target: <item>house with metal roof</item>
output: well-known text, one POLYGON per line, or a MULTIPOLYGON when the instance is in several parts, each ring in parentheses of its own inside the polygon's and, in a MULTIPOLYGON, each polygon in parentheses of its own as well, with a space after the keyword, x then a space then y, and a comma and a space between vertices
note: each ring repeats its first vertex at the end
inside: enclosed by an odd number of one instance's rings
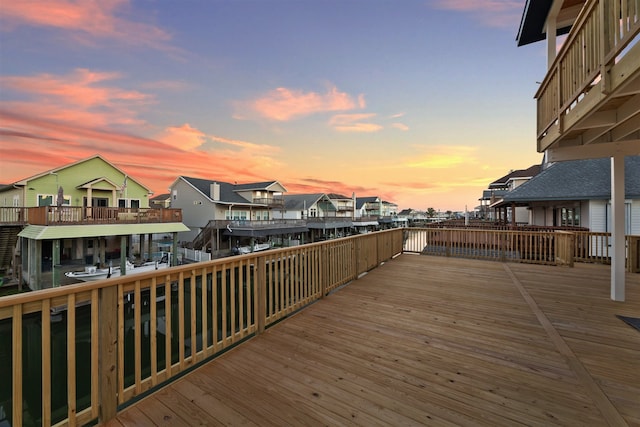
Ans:
POLYGON ((86 264, 103 266, 109 262, 119 264, 123 272, 127 258, 136 258, 140 261, 151 259, 157 251, 157 243, 154 250, 154 235, 171 236, 187 229, 181 221, 181 211, 168 209, 149 209, 149 197, 153 194, 148 188, 98 154, 89 158, 54 168, 16 182, 0 189, 0 233, 3 237, 2 254, 3 268, 12 263, 15 276, 35 290, 64 284, 63 272, 70 269, 82 269, 86 264))

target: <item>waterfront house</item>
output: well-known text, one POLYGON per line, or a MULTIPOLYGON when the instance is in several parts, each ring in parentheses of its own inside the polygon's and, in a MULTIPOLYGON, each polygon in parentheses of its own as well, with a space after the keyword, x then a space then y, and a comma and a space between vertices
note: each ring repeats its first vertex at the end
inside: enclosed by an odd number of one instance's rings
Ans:
MULTIPOLYGON (((608 159, 600 158, 553 163, 545 168, 541 173, 522 185, 506 193, 496 206, 510 209, 514 208, 524 210, 529 213, 525 222, 530 225, 549 226, 569 226, 584 227, 593 232, 611 232, 611 165, 608 159)), ((640 235, 640 156, 626 156, 625 161, 625 199, 624 210, 625 214, 624 229, 626 235, 640 235)))
POLYGON ((355 203, 355 209, 354 226, 360 233, 365 232, 404 225, 406 221, 398 218, 397 214, 398 210, 398 206, 391 202, 385 201, 377 196, 369 196, 365 197, 357 197, 355 203))
POLYGON ((350 198, 341 194, 335 193, 326 194, 336 208, 336 216, 339 217, 351 218, 352 220, 355 216, 355 207, 356 203, 355 199, 355 194, 354 192, 350 198))
MULTIPOLYGON (((483 191, 479 213, 482 218, 489 220, 501 220, 505 221, 509 219, 499 211, 492 207, 499 202, 505 194, 531 179, 539 173, 541 169, 541 165, 533 165, 526 169, 513 170, 506 175, 496 180, 489 184, 488 189, 483 191)), ((516 208, 515 213, 515 222, 518 223, 526 222, 527 218, 527 214, 526 210, 516 208)), ((512 212, 511 222, 514 218, 512 212)))
POLYGON ((190 231, 178 235, 181 241, 198 249, 206 249, 217 255, 227 255, 236 247, 248 245, 252 246, 257 240, 282 239, 285 235, 287 240, 293 236, 308 230, 301 221, 284 219, 284 199, 283 194, 288 190, 277 181, 237 184, 233 184, 221 181, 183 176, 179 176, 170 186, 171 207, 182 209, 185 224, 189 227, 190 231))
POLYGON ((309 231, 300 235, 301 243, 346 236, 350 234, 353 223, 351 217, 343 216, 337 214, 346 212, 346 208, 341 210, 336 206, 336 202, 340 204, 344 199, 331 199, 327 194, 321 193, 314 193, 308 194, 284 195, 285 209, 282 216, 286 219, 299 220, 304 220, 305 224, 309 231))
POLYGON ((182 223, 179 210, 149 210, 149 198, 152 193, 147 187, 99 155, 51 169, 27 178, 22 179, 0 189, 1 216, 0 223, 9 244, 4 246, 4 265, 10 260, 14 274, 33 289, 62 285, 62 271, 80 268, 87 264, 105 266, 108 262, 123 265, 128 257, 135 257, 141 260, 152 259, 154 250, 152 246, 154 234, 171 235, 187 229, 182 223))
POLYGON ((537 106, 537 122, 536 135, 538 152, 545 152, 547 160, 551 162, 597 158, 609 158, 611 163, 611 231, 613 239, 613 251, 611 273, 611 298, 620 301, 625 300, 625 190, 625 156, 640 155, 640 42, 640 17, 637 12, 637 0, 611 0, 566 1, 526 0, 517 38, 518 47, 547 39, 547 71, 535 95, 537 106), (566 38, 559 43, 558 37, 565 34, 566 38))

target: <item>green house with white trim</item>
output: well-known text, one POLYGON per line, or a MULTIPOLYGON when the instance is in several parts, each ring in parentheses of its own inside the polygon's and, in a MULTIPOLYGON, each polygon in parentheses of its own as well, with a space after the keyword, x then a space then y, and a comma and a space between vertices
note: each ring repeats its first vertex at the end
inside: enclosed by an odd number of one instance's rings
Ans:
POLYGON ((34 290, 63 285, 70 280, 64 276, 64 272, 82 269, 88 265, 96 266, 119 265, 124 272, 126 260, 141 262, 159 257, 159 240, 165 248, 168 241, 172 248, 173 262, 177 262, 177 233, 189 230, 182 222, 181 209, 149 208, 149 201, 152 191, 98 154, 89 158, 49 170, 0 188, 0 233, 7 242, 3 245, 5 253, 0 254, 4 269, 9 263, 14 276, 34 290))

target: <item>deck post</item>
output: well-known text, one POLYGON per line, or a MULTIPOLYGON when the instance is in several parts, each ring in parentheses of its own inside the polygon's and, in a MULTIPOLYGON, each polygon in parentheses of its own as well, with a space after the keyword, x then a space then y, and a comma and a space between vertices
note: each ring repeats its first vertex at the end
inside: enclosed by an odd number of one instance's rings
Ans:
POLYGON ((118 374, 117 364, 118 332, 118 298, 116 285, 100 289, 99 302, 99 355, 97 372, 93 372, 94 379, 98 381, 99 395, 99 419, 100 423, 105 423, 116 416, 118 400, 117 392, 118 388, 117 382, 118 374))
POLYGON ((610 291, 611 299, 615 301, 625 301, 625 175, 624 154, 615 154, 611 159, 611 183, 612 229, 611 233, 613 250, 611 262, 611 287, 610 291))

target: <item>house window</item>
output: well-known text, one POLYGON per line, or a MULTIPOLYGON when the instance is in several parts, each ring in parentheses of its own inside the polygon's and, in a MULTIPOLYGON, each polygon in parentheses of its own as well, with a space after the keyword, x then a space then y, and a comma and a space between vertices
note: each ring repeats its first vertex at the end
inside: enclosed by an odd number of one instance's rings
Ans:
MULTIPOLYGON (((37 206, 57 206, 57 195, 45 194, 37 194, 37 206)), ((63 196, 63 201, 62 206, 70 206, 71 200, 70 196, 63 196)))
POLYGON ((561 208, 561 226, 580 226, 580 210, 579 206, 574 208, 561 208))
POLYGON ((118 207, 121 208, 134 208, 136 209, 140 207, 140 203, 139 199, 125 199, 122 198, 118 199, 118 207))
POLYGON ((317 215, 317 213, 316 208, 311 208, 309 211, 309 216, 312 217, 316 217, 317 215))

